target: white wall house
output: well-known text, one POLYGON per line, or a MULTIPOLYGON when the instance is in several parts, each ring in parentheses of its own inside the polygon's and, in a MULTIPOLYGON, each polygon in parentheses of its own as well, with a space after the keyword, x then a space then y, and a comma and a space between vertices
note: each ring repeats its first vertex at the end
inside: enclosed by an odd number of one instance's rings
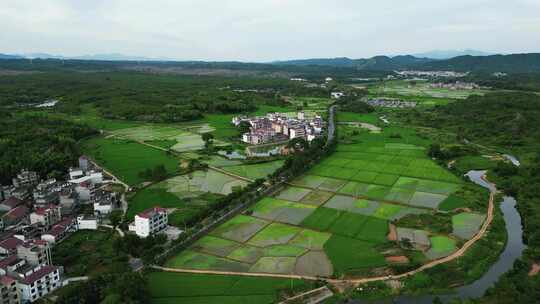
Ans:
POLYGON ((129 226, 129 230, 134 232, 140 237, 145 238, 149 236, 153 235, 162 231, 167 228, 168 222, 168 217, 166 209, 158 207, 153 207, 155 208, 148 209, 141 213, 135 215, 135 221, 129 226))
POLYGON ((16 278, 18 282, 18 286, 22 302, 34 302, 55 290, 61 286, 60 277, 60 272, 58 267, 46 265, 47 266, 38 266, 23 272, 18 272, 16 278))
POLYGON ((342 92, 331 92, 331 98, 336 99, 338 99, 344 96, 345 94, 342 92))
POLYGON ((84 216, 82 215, 77 217, 77 225, 79 230, 97 230, 99 225, 99 221, 96 217, 90 216, 84 216))

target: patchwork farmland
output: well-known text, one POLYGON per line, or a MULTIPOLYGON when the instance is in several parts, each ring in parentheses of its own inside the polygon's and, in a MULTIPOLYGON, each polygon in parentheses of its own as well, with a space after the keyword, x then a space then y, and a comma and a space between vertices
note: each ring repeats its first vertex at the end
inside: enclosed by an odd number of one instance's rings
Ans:
POLYGON ((455 251, 461 242, 473 236, 478 230, 484 219, 482 213, 468 211, 468 198, 463 196, 464 181, 438 165, 427 157, 426 147, 430 143, 417 137, 412 130, 388 127, 379 134, 365 132, 341 141, 335 153, 292 182, 284 189, 272 197, 265 197, 248 210, 225 223, 181 253, 168 261, 166 266, 171 268, 329 277, 373 276, 393 273, 392 264, 396 261, 403 263, 421 263, 449 255, 455 251), (419 218, 440 214, 452 219, 454 230, 447 233, 426 226, 419 229, 401 227, 402 219, 414 222, 419 218), (449 204, 453 209, 447 211, 449 204))

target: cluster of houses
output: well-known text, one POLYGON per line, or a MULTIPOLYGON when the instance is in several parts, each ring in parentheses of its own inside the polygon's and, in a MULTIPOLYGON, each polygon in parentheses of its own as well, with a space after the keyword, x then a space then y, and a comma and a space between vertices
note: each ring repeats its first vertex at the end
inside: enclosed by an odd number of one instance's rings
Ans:
POLYGON ((416 107, 417 103, 416 102, 408 101, 403 101, 398 99, 386 98, 374 98, 376 99, 371 99, 366 101, 366 103, 374 107, 398 108, 409 108, 416 107))
POLYGON ((457 78, 464 77, 468 75, 468 72, 464 73, 463 72, 447 71, 421 71, 411 70, 407 70, 405 71, 395 71, 396 74, 403 77, 407 77, 416 76, 420 77, 439 78, 457 78))
POLYGON ((257 117, 233 117, 232 122, 235 126, 239 126, 243 122, 249 123, 250 127, 250 131, 242 135, 242 141, 249 144, 256 145, 264 144, 273 142, 284 141, 297 138, 301 138, 310 141, 322 135, 322 129, 324 125, 324 120, 320 116, 316 114, 311 118, 307 118, 305 112, 299 112, 292 115, 285 113, 269 113, 265 116, 257 117))
POLYGON ((480 86, 474 83, 464 82, 456 81, 458 82, 448 83, 441 83, 443 82, 436 83, 432 83, 428 86, 431 88, 443 88, 453 90, 467 90, 478 89, 481 87, 480 86))
POLYGON ((0 299, 0 303, 18 303, 33 302, 61 286, 63 267, 51 264, 51 248, 75 231, 82 229, 97 229, 101 219, 118 207, 119 203, 116 193, 107 190, 106 187, 110 180, 105 180, 101 171, 94 168, 87 158, 83 156, 79 160, 79 167, 70 169, 64 182, 53 179, 41 180, 37 172, 22 170, 12 181, 12 185, 0 186, 0 299), (86 215, 79 214, 81 209, 88 209, 93 208, 93 213, 86 215))

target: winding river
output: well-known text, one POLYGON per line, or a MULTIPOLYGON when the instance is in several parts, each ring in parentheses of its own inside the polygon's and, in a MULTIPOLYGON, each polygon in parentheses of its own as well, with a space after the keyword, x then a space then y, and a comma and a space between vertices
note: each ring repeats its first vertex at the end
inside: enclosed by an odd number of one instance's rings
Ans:
MULTIPOLYGON (((500 206, 503 215, 508 237, 506 245, 497 262, 491 266, 487 272, 479 279, 470 284, 453 289, 451 293, 438 295, 412 296, 400 296, 396 298, 379 301, 375 303, 419 304, 430 304, 438 297, 443 303, 447 303, 456 298, 463 300, 478 298, 483 296, 487 289, 493 286, 503 274, 512 269, 514 262, 523 255, 522 254, 526 247, 522 240, 523 229, 522 229, 521 218, 516 208, 516 201, 513 197, 505 196, 500 206)), ((492 191, 496 190, 494 185, 488 183, 481 178, 487 171, 478 171, 472 170, 465 175, 475 183, 492 191)), ((366 303, 364 302, 354 302, 357 303, 366 303)))

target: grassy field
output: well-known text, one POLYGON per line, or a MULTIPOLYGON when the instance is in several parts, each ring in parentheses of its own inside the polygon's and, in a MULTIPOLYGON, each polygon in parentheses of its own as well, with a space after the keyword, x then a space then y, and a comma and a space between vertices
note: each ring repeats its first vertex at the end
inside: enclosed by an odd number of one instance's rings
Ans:
POLYGON ((280 298, 280 294, 289 293, 294 291, 298 292, 312 287, 311 283, 299 280, 276 279, 270 278, 258 278, 234 276, 206 275, 173 273, 159 272, 150 272, 146 277, 149 284, 149 290, 151 297, 151 303, 164 304, 226 304, 249 303, 275 303, 280 298))
POLYGON ((122 265, 122 262, 118 261, 118 256, 113 247, 113 243, 117 237, 113 231, 109 230, 105 230, 89 231, 85 230, 75 232, 64 241, 56 245, 53 249, 53 257, 55 264, 63 265, 65 268, 65 273, 69 276, 98 275, 106 271, 115 264, 122 265))
POLYGON ((179 164, 177 159, 163 152, 128 140, 112 139, 107 139, 99 137, 88 140, 83 143, 82 148, 83 152, 92 157, 99 164, 109 170, 120 179, 130 185, 136 185, 146 180, 138 175, 147 169, 153 169, 157 166, 164 165, 169 175, 177 172, 179 164))

